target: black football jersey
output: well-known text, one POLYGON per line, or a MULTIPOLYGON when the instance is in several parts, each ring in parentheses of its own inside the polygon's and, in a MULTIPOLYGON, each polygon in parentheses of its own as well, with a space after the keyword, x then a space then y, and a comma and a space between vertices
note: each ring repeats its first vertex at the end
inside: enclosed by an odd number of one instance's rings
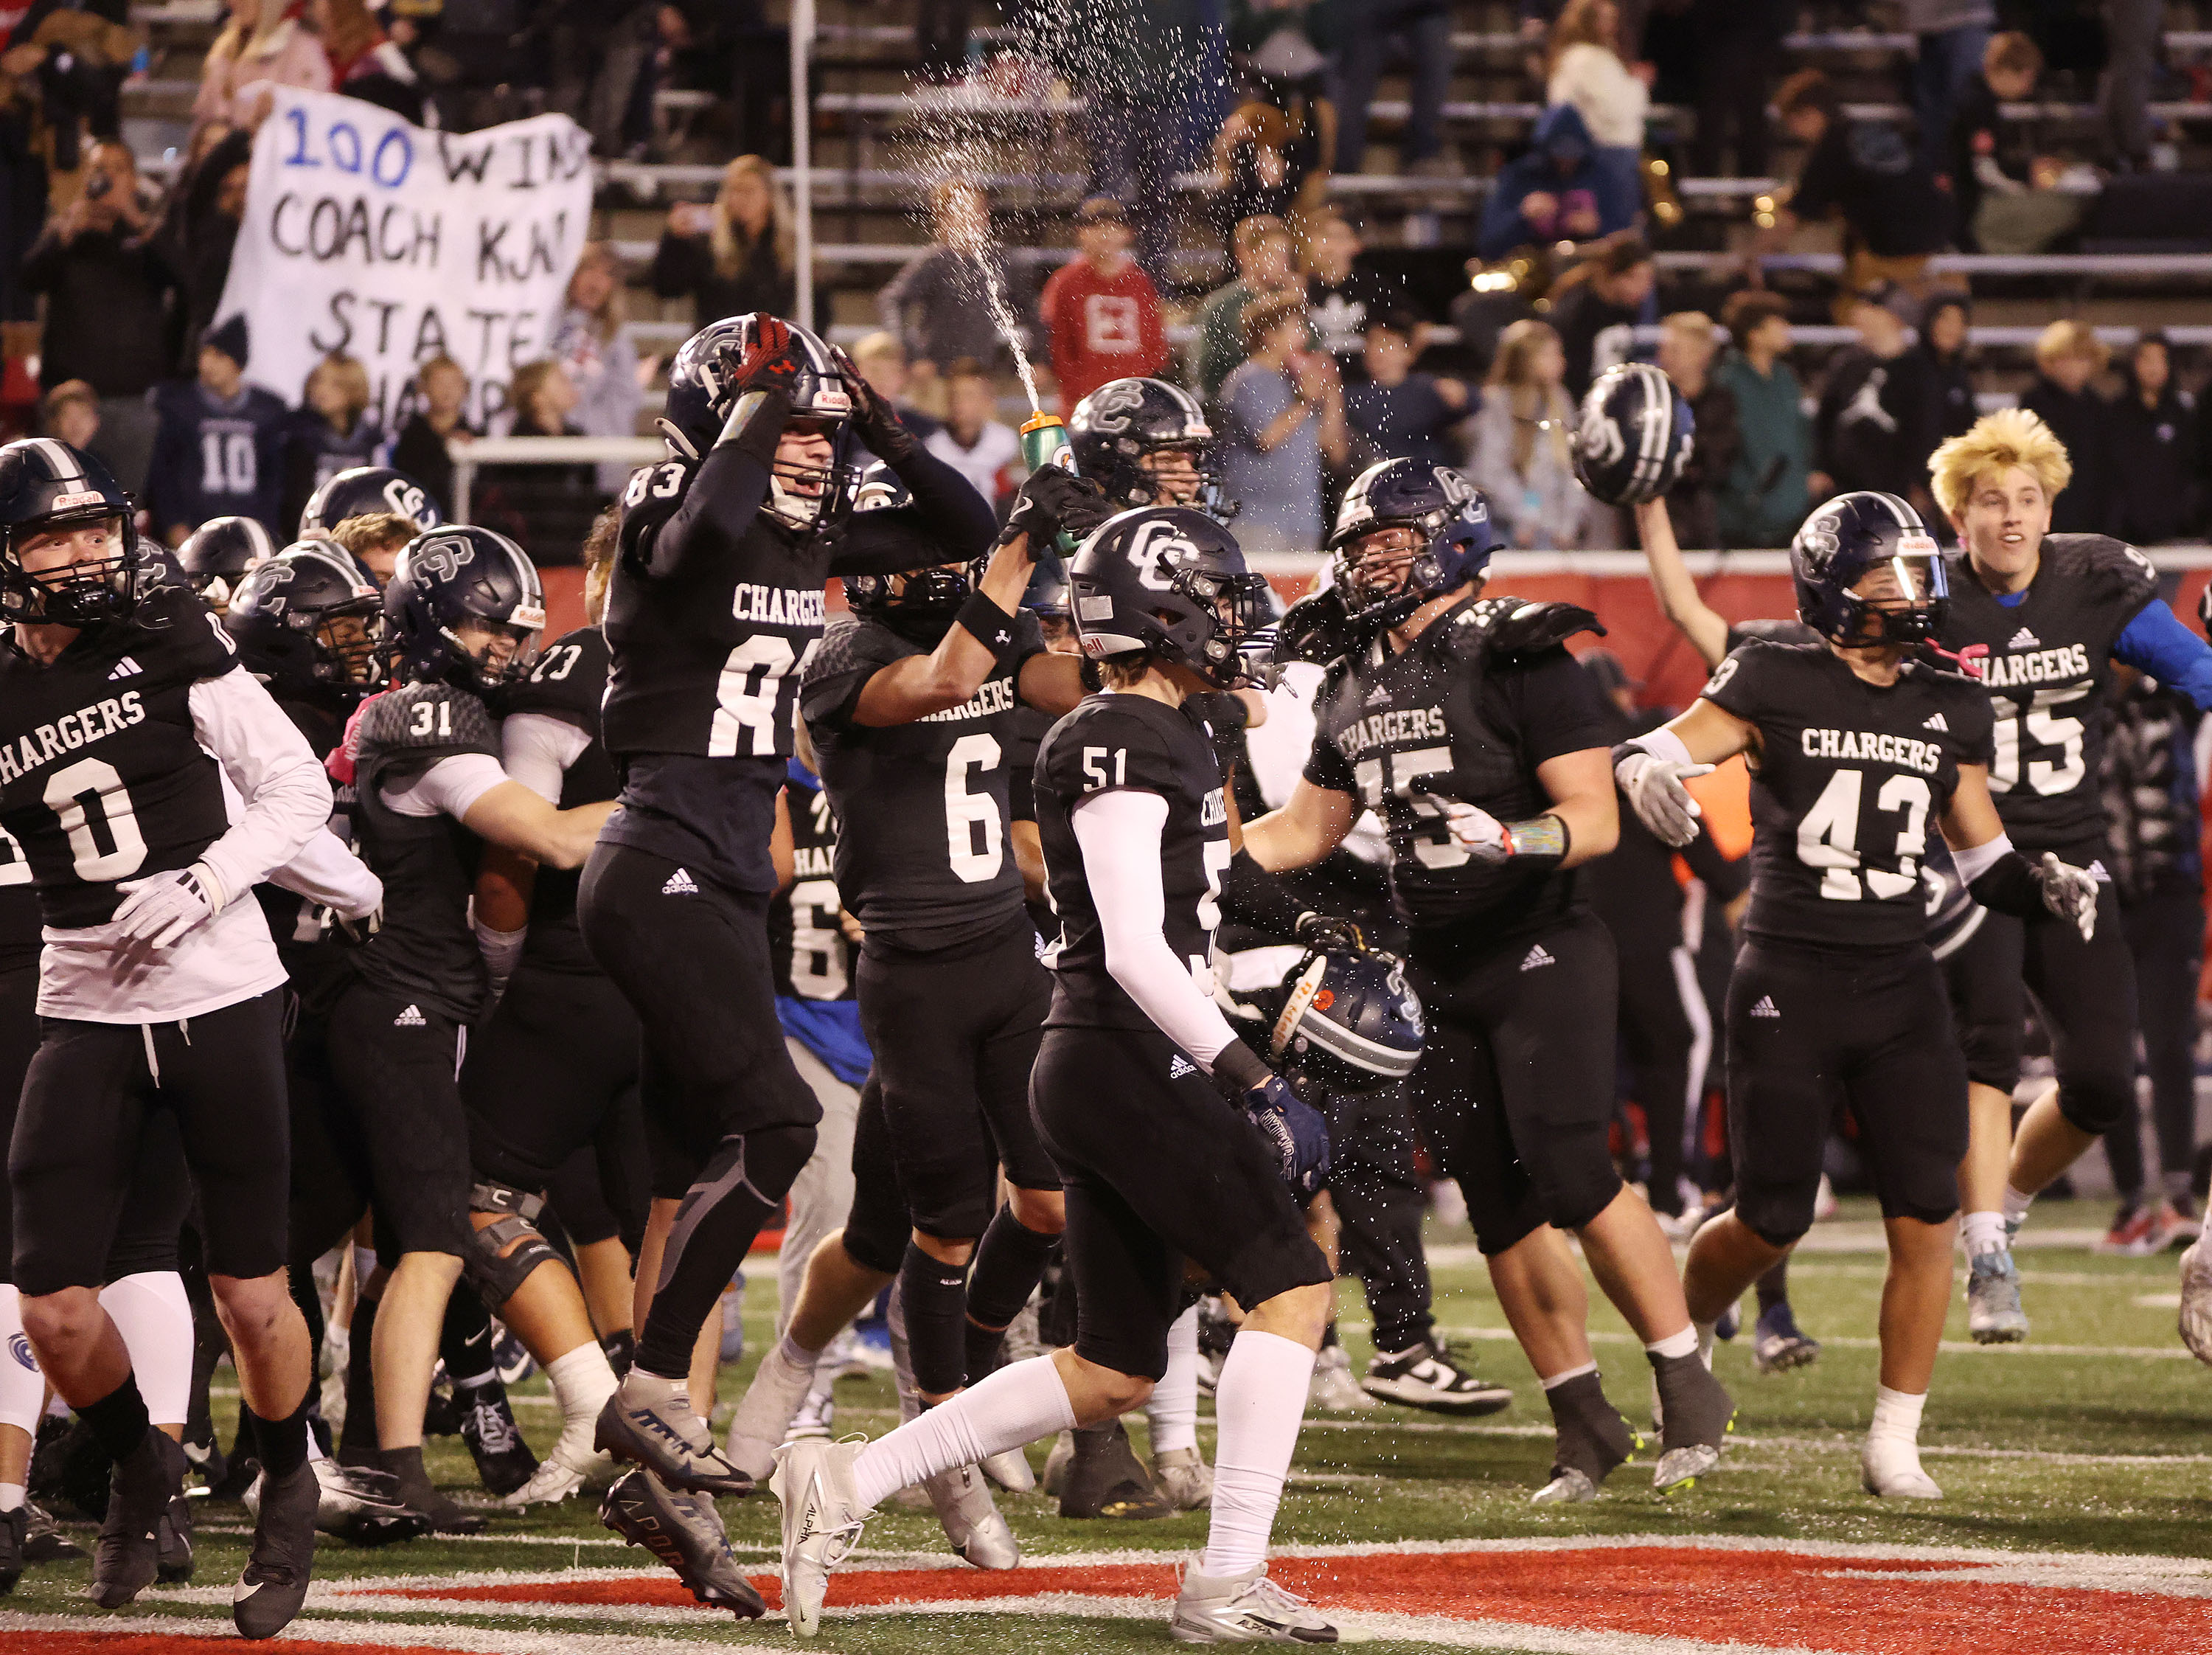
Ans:
POLYGON ((40 905, 27 859, 13 837, 0 831, 0 974, 37 967, 42 942, 40 905))
POLYGON ((236 669, 235 647, 216 618, 187 589, 164 587, 143 598, 131 620, 84 630, 51 665, 41 666, 12 645, 0 648, 0 824, 27 856, 46 925, 68 928, 106 924, 120 900, 117 882, 190 866, 228 826, 219 765, 198 741, 188 698, 193 684, 236 669))
MULTIPOLYGON (((564 810, 615 798, 620 790, 613 764, 600 740, 600 708, 607 678, 609 654, 605 636, 598 628, 586 626, 565 636, 542 651, 527 678, 507 690, 498 700, 501 715, 535 714, 562 721, 591 738, 591 744, 565 771, 558 806, 564 810)), ((599 967, 584 942, 575 912, 580 872, 540 866, 535 873, 523 958, 530 964, 549 970, 597 975, 599 967)))
POLYGON ((1389 842, 1392 897, 1401 916, 1417 927, 1441 926, 1479 916, 1501 934, 1552 922, 1576 906, 1574 875, 1557 870, 1540 874, 1478 862, 1450 837, 1441 800, 1474 804, 1504 823, 1543 814, 1552 803, 1537 775, 1539 765, 1566 752, 1607 746, 1607 708, 1592 681, 1562 647, 1508 660, 1493 657, 1485 646, 1484 630, 1519 600, 1470 599, 1434 622, 1405 651, 1392 653, 1382 638, 1332 665, 1315 697, 1316 736, 1304 777, 1316 786, 1353 795, 1382 821, 1389 842))
POLYGON ((1109 693, 1091 696, 1054 727, 1038 751, 1034 794, 1049 897, 1060 928, 1044 957, 1056 975, 1048 1026, 1149 1028, 1151 1022, 1107 970, 1103 935, 1071 816, 1090 794, 1123 788, 1158 794, 1169 802, 1161 842, 1164 938, 1177 959, 1187 961, 1202 994, 1213 994, 1212 940, 1219 923, 1219 885, 1231 858, 1222 777, 1211 731, 1198 714, 1139 695, 1109 693))
POLYGON ((844 616, 832 625, 805 673, 801 704, 837 818, 836 879, 847 910, 859 919, 871 946, 886 942, 916 952, 955 946, 1005 929, 1023 913, 1023 885, 1005 831, 1011 817, 1008 761, 1018 739, 1014 722, 1021 664, 1044 647, 1036 618, 1024 611, 1016 620, 1017 651, 1006 665, 994 668, 968 702, 905 725, 872 727, 854 721, 854 710, 868 679, 886 666, 926 651, 880 622, 844 616))
POLYGON ((1950 602, 1939 642, 1948 653, 1982 648, 1982 682, 1991 701, 1996 724, 1990 787, 2011 840, 2021 850, 2081 849, 2085 861, 2097 855, 2106 830, 2099 781, 2102 749, 2110 719, 2105 691, 2112 677, 2112 649, 2122 631, 2157 594, 2156 570, 2141 551, 2108 536, 2075 533, 2046 536, 2037 575, 2020 602, 2006 605, 1978 582, 1963 555, 1950 560, 1950 602))
POLYGON ((362 977, 466 1025, 480 1013, 489 984, 469 915, 483 842, 446 813, 416 818, 392 811, 381 799, 381 790, 404 791, 403 783, 445 758, 478 753, 500 757, 495 727, 482 699, 442 683, 407 685, 374 697, 363 707, 356 733, 355 821, 361 856, 384 883, 385 904, 381 927, 356 956, 362 977))
POLYGON ((850 1000, 855 995, 852 945, 839 923, 842 904, 834 867, 841 826, 827 792, 795 763, 790 769, 785 794, 793 838, 793 883, 771 902, 768 920, 772 964, 779 996, 816 1001, 850 1000))
POLYGON ((1988 764, 1992 743, 1988 699, 1964 676, 1908 659, 1894 685, 1878 687, 1862 679, 1825 645, 1752 642, 1730 653, 1701 692, 1718 707, 1757 727, 1761 739, 1751 796, 1753 836, 1748 931, 1776 940, 1835 946, 1894 947, 1927 940, 1929 894, 1923 866, 1957 784, 1960 764, 1988 764))

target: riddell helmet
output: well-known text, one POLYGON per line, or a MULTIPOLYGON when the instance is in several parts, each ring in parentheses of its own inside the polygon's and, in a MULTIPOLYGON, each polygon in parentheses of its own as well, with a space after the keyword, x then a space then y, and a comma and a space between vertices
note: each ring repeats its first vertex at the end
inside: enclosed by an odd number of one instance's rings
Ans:
POLYGON ((449 526, 422 534, 403 549, 383 599, 395 677, 404 682, 446 682, 483 695, 527 675, 546 618, 542 586, 536 567, 519 545, 506 537, 478 526, 449 526), (502 668, 479 660, 460 640, 456 629, 471 619, 505 630, 516 638, 516 651, 502 668))
POLYGON ((1845 647, 1917 644, 1935 636, 1948 606, 1948 575, 1943 558, 1914 508, 1898 496, 1858 490, 1837 496, 1816 509, 1799 528, 1790 551, 1800 619, 1826 638, 1845 647), (1886 564, 1894 569, 1902 598, 1869 601, 1850 591, 1865 575, 1886 564))
POLYGON ((319 539, 300 541, 249 572, 233 593, 224 624, 238 644, 242 663, 280 697, 307 699, 331 694, 354 695, 379 683, 384 675, 386 625, 382 595, 342 548, 319 539))
POLYGON ((135 504, 100 459, 52 438, 26 438, 0 445, 0 610, 11 620, 85 626, 125 618, 136 605, 146 563, 135 528, 135 504), (35 578, 22 568, 19 550, 27 539, 46 530, 81 526, 112 518, 119 520, 108 556, 35 578))
MULTIPOLYGON (((825 529, 845 514, 851 502, 847 480, 851 465, 852 396, 830 347, 815 332, 795 323, 786 323, 805 363, 791 391, 790 422, 812 423, 829 435, 833 453, 828 468, 800 467, 778 460, 772 469, 770 498, 763 509, 784 526, 804 533, 825 529)), ((657 423, 672 446, 693 459, 704 456, 719 440, 738 399, 738 381, 746 360, 756 350, 762 313, 748 313, 712 323, 698 331, 679 349, 670 367, 665 414, 657 423)))
POLYGON ((1492 523, 1486 496, 1456 470, 1410 459, 1379 461, 1359 474, 1346 490, 1328 548, 1334 554, 1334 583, 1341 593, 1346 615, 1366 625, 1389 624, 1480 574, 1500 543, 1492 523), (1398 586, 1370 591, 1359 581, 1359 541, 1378 531, 1401 526, 1414 529, 1425 543, 1414 552, 1398 586))
POLYGON ((1218 483, 1207 467, 1214 440, 1200 404, 1179 386, 1155 378, 1123 377, 1101 386, 1079 402, 1067 420, 1068 440, 1080 475, 1098 484, 1115 505, 1132 508, 1156 504, 1190 504, 1225 522, 1236 515, 1237 504, 1221 497, 1218 483), (1159 482, 1144 464, 1146 456, 1169 453, 1188 453, 1197 477, 1192 498, 1183 501, 1164 499, 1159 482))
POLYGON ((1347 922, 1310 915, 1302 917, 1298 932, 1309 952, 1283 980, 1287 1000, 1271 1031, 1270 1055, 1279 1068, 1334 1093, 1363 1092, 1385 1086, 1413 1073, 1423 1053, 1425 1034, 1423 1010, 1397 957, 1368 948, 1358 928, 1347 922))
POLYGON ((329 534, 337 525, 354 516, 386 514, 409 519, 423 532, 440 526, 444 520, 439 506, 422 485, 396 469, 380 466, 352 467, 336 473, 314 491, 302 514, 296 531, 301 540, 329 534))
POLYGON ((182 543, 175 554, 177 563, 193 588, 218 610, 231 599, 246 574, 276 556, 276 549, 266 528, 256 520, 240 516, 222 516, 208 520, 182 543))
POLYGON ((1635 506, 1661 496, 1678 481, 1692 453, 1694 423, 1689 404, 1659 368, 1648 363, 1628 362, 1608 368, 1593 384, 1582 401, 1571 447, 1576 475, 1594 498, 1613 507, 1635 506))
POLYGON ((1266 579, 1248 570, 1242 551, 1224 526, 1194 508, 1149 507, 1121 513, 1099 526, 1075 552, 1068 565, 1076 626, 1085 657, 1097 660, 1141 652, 1185 667, 1218 688, 1231 689, 1262 677, 1265 663, 1251 657, 1273 647, 1273 605, 1266 579))

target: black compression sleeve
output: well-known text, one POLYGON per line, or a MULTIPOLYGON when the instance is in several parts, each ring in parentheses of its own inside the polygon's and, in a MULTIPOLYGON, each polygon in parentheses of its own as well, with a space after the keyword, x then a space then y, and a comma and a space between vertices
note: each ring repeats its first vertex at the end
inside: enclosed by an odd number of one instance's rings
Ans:
POLYGON ((998 526, 990 505, 963 476, 934 456, 921 449, 898 472, 913 498, 912 506, 859 514, 851 518, 831 554, 830 572, 838 575, 896 573, 939 563, 972 559, 988 551, 998 526))
POLYGON ((2022 917, 2034 917, 2045 912, 2041 881, 2033 865, 2017 851, 2009 852, 1973 879, 1967 887, 1976 901, 1991 910, 2022 917))
POLYGON ((1232 859, 1223 878, 1219 902, 1224 917, 1279 939, 1289 940, 1296 935, 1297 922, 1305 909, 1291 893, 1277 876, 1260 867, 1249 851, 1240 850, 1232 859))
POLYGON ((763 399, 743 429, 726 435, 704 457, 679 506, 653 535, 648 572, 663 577, 674 572, 679 565, 735 546, 750 531, 769 493, 772 463, 789 408, 789 398, 779 390, 762 393, 763 399))
POLYGON ((1233 1039, 1213 1058, 1212 1078, 1234 1097, 1264 1083, 1273 1074, 1263 1061, 1241 1039, 1233 1039))

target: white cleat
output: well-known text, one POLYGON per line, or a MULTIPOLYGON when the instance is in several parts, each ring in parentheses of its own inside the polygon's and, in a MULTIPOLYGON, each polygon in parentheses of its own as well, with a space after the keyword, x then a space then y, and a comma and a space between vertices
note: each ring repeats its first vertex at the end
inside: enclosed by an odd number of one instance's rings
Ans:
POLYGON ((1588 1474, 1579 1469, 1555 1467, 1550 1481, 1530 1496, 1530 1503, 1541 1505, 1588 1503, 1597 1499, 1598 1489, 1588 1474))
POLYGON ((771 1487, 781 1504, 781 1578, 787 1620, 796 1636, 811 1637, 817 1634, 829 1576, 857 1542, 871 1511, 860 1506, 854 1490, 853 1466, 866 1444, 858 1439, 842 1442, 805 1439, 781 1445, 776 1450, 771 1487))
POLYGON ((1376 1406, 1375 1399, 1362 1389, 1351 1372, 1349 1356, 1340 1345, 1325 1345, 1318 1354, 1310 1382, 1308 1408, 1317 1412, 1355 1412, 1370 1410, 1376 1406))
POLYGON ((1264 1564, 1242 1574, 1216 1578, 1201 1575, 1194 1567, 1185 1572, 1170 1622, 1170 1636, 1178 1642, 1200 1644, 1257 1642, 1332 1644, 1339 1641, 1339 1631, 1302 1599, 1270 1580, 1264 1564))
POLYGON ((1197 1446, 1161 1451, 1153 1456, 1152 1472, 1157 1488, 1178 1510, 1185 1511, 1210 1508, 1215 1477, 1197 1446))
POLYGON ((525 1484, 501 1500, 502 1507, 520 1511, 539 1506, 560 1503, 589 1488, 600 1488, 612 1482, 618 1469, 611 1455, 590 1448, 587 1441, 573 1445, 565 1434, 525 1484))
POLYGON ((1977 1344, 2022 1342, 2027 1336, 2030 1324, 2022 1307, 2020 1275, 2008 1247, 2004 1250, 1977 1254, 1971 1259, 1966 1289, 1970 1334, 1977 1344))
POLYGON ((2184 1251, 2180 1256, 2179 1330, 2184 1343, 2199 1360, 2212 1365, 2212 1248, 2201 1238, 2184 1251))
POLYGON ((1021 1448, 1011 1448, 987 1457, 980 1463, 981 1470, 992 1482, 1010 1493, 1024 1494, 1034 1491, 1037 1486, 1037 1478, 1021 1448))
POLYGON ((1944 1492, 1922 1468, 1916 1443, 1893 1438, 1876 1439, 1869 1434, 1862 1450, 1862 1484, 1868 1494, 1884 1499, 1942 1500, 1944 1492))
POLYGON ((955 1554, 970 1565, 982 1569, 1011 1569, 1018 1567, 1021 1555, 1018 1540, 994 1502, 988 1483, 975 1466, 953 1469, 925 1480, 924 1486, 955 1554))
POLYGON ((785 1441, 795 1418, 800 1414, 813 1387, 816 1368, 787 1360, 780 1341, 763 1357, 753 1379, 736 1407, 726 1434, 724 1457, 758 1482, 774 1469, 776 1448, 785 1441))

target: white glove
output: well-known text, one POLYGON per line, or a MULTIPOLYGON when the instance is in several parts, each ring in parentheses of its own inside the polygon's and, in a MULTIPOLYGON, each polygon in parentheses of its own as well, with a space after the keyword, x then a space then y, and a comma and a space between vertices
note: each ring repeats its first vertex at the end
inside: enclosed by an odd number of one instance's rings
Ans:
POLYGON ((126 894, 112 916, 124 943, 155 951, 170 946, 224 906, 228 899, 219 879, 204 861, 187 867, 118 883, 118 889, 126 894))
POLYGON ((1685 780, 1712 773, 1712 764, 1686 764, 1640 751, 1626 755, 1615 766, 1616 781, 1639 820, 1656 837, 1676 849, 1687 844, 1695 836, 1701 809, 1682 784, 1685 780))
POLYGON ((2052 915, 2075 922, 2085 943, 2094 939, 2097 916, 2098 881, 2090 872, 2063 862, 2052 852, 2043 853, 2037 869, 2045 905, 2052 915))
POLYGON ((1476 861, 1494 867, 1511 859, 1516 851, 1505 824, 1486 811, 1462 801, 1437 800, 1453 839, 1476 861))

